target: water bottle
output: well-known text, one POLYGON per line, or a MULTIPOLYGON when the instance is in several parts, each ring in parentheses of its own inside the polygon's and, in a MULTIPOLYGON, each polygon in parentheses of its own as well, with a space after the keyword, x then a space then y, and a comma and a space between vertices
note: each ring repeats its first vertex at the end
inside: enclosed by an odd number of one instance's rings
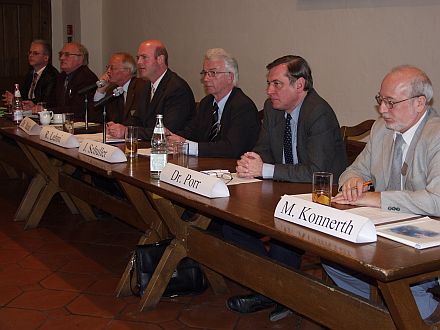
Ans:
POLYGON ((163 115, 158 114, 156 118, 156 122, 151 141, 150 171, 151 178, 155 179, 159 179, 161 171, 166 166, 167 162, 167 142, 165 134, 165 129, 163 123, 163 115))
POLYGON ((19 89, 19 84, 15 84, 14 98, 13 99, 12 105, 13 119, 14 123, 18 125, 21 121, 23 118, 23 108, 20 90, 19 89))

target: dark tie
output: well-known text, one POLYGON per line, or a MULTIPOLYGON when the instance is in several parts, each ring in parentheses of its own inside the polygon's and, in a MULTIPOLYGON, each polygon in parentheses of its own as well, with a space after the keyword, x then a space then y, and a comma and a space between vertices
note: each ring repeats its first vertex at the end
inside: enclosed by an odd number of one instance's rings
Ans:
POLYGON ((218 106, 216 102, 214 102, 213 106, 212 115, 211 128, 209 136, 209 140, 210 142, 214 140, 216 137, 219 131, 220 123, 219 125, 218 110, 218 106))
POLYGON ((284 152, 285 164, 293 164, 292 142, 292 134, 290 122, 292 118, 290 114, 288 112, 285 121, 284 143, 284 152))
POLYGON ((402 148, 405 143, 401 134, 397 134, 394 143, 394 147, 392 163, 391 168, 390 178, 387 190, 391 190, 393 191, 402 189, 401 184, 401 175, 403 159, 402 160, 403 152, 402 148))
POLYGON ((34 99, 34 93, 38 77, 38 75, 35 71, 33 74, 33 79, 30 88, 29 92, 28 97, 30 100, 34 99))

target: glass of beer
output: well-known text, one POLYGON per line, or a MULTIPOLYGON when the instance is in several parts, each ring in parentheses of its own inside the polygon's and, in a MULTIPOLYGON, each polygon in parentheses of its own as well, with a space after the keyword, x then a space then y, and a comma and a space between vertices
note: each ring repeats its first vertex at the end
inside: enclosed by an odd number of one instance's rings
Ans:
POLYGON ((333 178, 333 174, 328 172, 313 172, 312 193, 312 201, 320 204, 330 206, 331 202, 332 190, 333 178))
POLYGON ((138 147, 138 134, 139 128, 135 126, 127 126, 125 129, 125 153, 128 158, 133 158, 137 157, 138 147))

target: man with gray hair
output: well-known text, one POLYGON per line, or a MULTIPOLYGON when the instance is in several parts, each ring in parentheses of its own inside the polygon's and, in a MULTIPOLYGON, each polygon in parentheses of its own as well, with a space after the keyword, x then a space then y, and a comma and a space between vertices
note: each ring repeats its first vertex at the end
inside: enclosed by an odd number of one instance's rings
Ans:
MULTIPOLYGON (((429 106, 433 93, 431 81, 423 71, 413 66, 405 65, 395 68, 385 76, 376 98, 381 116, 373 125, 367 145, 351 166, 344 171, 339 180, 341 192, 331 200, 336 203, 375 207, 393 211, 440 217, 440 132, 440 118, 435 110, 429 106), (367 191, 363 183, 370 180, 374 183, 375 192, 367 191)), ((332 263, 325 263, 324 268, 337 285, 349 291, 368 299, 370 295, 370 280, 364 276, 332 263)), ((440 305, 428 290, 438 283, 433 279, 410 287, 422 318, 429 324, 438 324, 440 320, 440 305)))
MULTIPOLYGON (((85 96, 89 100, 93 100, 93 89, 81 96, 78 92, 83 88, 92 85, 98 80, 97 76, 88 68, 88 50, 80 43, 73 42, 71 43, 66 43, 58 54, 59 56, 61 74, 58 77, 56 89, 56 108, 54 112, 61 113, 70 112, 74 113, 75 120, 84 120, 85 113, 84 100, 85 96)), ((92 110, 93 102, 89 102, 89 115, 92 110)))
MULTIPOLYGON (((140 78, 136 78, 137 69, 135 59, 130 54, 123 52, 119 52, 112 55, 104 72, 99 79, 106 82, 106 85, 97 89, 94 96, 94 101, 97 102, 107 95, 112 94, 114 89, 119 86, 123 88, 124 92, 123 97, 119 97, 108 103, 106 107, 107 132, 112 135, 113 131, 124 131, 124 126, 134 125, 133 115, 140 106, 142 92, 145 93, 146 87, 146 81, 140 78)), ((100 117, 102 116, 102 107, 95 109, 100 117)))
POLYGON ((231 55, 221 48, 208 49, 204 58, 203 68, 200 74, 205 91, 208 95, 201 99, 196 117, 183 130, 176 132, 169 131, 168 141, 172 142, 179 141, 189 141, 189 154, 203 157, 238 158, 242 153, 253 148, 258 136, 260 125, 257 108, 251 99, 243 93, 241 89, 237 87, 239 75, 237 62, 231 55))

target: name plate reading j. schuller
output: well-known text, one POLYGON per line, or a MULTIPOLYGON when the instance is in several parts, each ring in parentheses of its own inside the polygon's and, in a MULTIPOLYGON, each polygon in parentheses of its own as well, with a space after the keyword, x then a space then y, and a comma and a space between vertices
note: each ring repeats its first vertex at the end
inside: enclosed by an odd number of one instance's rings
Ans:
POLYGON ((53 127, 46 126, 41 129, 40 135, 40 139, 53 144, 58 145, 65 148, 75 148, 79 146, 79 143, 73 134, 61 131, 53 127))
POLYGON ((29 135, 40 135, 41 129, 41 127, 34 121, 30 118, 29 117, 25 117, 21 122, 19 126, 19 128, 29 135))
POLYGON ((210 198, 225 197, 229 197, 229 190, 225 183, 222 179, 204 174, 200 172, 176 165, 168 162, 161 173, 160 178, 161 181, 181 188, 210 198))
POLYGON ((87 155, 110 163, 115 163, 126 162, 127 159, 123 151, 117 147, 108 145, 103 143, 90 140, 83 140, 79 147, 79 153, 87 155))
POLYGON ((348 213, 331 207, 308 201, 294 196, 284 195, 278 203, 275 212, 274 216, 281 219, 306 227, 349 241, 356 243, 367 243, 377 241, 376 229, 372 221, 365 217, 358 215, 348 213))

